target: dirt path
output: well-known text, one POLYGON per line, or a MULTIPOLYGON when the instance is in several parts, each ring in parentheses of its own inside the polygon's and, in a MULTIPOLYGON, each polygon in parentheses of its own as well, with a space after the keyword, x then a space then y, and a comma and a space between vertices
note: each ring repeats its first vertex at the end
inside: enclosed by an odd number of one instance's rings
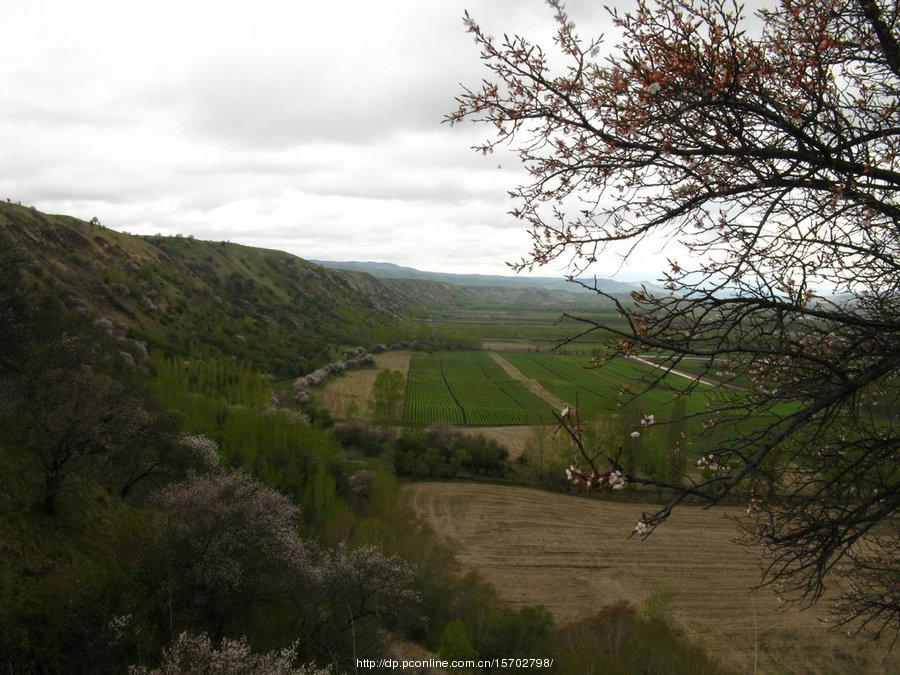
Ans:
MULTIPOLYGON (((700 378, 695 375, 690 374, 683 371, 673 369, 668 371, 670 374, 699 382, 702 384, 715 387, 724 386, 720 383, 700 378)), ((636 355, 630 355, 625 358, 627 358, 661 370, 667 370, 667 367, 636 355)))
POLYGON ((547 390, 536 380, 527 377, 520 371, 498 354, 494 352, 490 352, 490 357, 513 379, 521 383, 530 391, 534 394, 552 405, 556 410, 560 410, 566 407, 567 403, 547 390))

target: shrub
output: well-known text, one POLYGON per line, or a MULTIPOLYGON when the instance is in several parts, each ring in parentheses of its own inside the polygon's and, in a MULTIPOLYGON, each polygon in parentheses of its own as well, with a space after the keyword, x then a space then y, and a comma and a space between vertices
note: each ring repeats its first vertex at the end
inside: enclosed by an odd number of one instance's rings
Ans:
POLYGON ((380 429, 375 429, 363 423, 344 423, 336 426, 334 432, 337 439, 343 447, 361 450, 368 456, 376 456, 381 454, 392 441, 396 439, 396 435, 388 430, 380 429))
POLYGON ((554 641, 558 672, 606 675, 630 675, 634 673, 685 673, 698 675, 721 672, 718 666, 698 647, 688 642, 672 627, 659 621, 643 619, 627 604, 621 603, 604 609, 588 619, 560 628, 556 633, 554 641))
POLYGON ((465 625, 460 619, 456 619, 448 623, 441 635, 439 647, 439 653, 441 658, 448 661, 459 660, 474 660, 478 658, 478 654, 473 647, 467 634, 465 625))

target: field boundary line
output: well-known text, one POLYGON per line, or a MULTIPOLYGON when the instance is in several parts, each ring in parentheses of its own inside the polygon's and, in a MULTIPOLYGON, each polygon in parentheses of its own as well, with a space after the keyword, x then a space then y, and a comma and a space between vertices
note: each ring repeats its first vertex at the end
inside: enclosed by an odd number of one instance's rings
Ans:
POLYGON ((676 369, 668 370, 668 367, 662 364, 659 364, 637 355, 627 355, 626 358, 640 362, 658 369, 667 370, 671 374, 699 382, 706 385, 716 387, 723 387, 727 389, 731 389, 737 391, 748 391, 747 388, 732 384, 728 384, 712 380, 708 380, 676 369))
POLYGON ((481 370, 487 380, 496 385, 499 390, 516 405, 525 412, 527 412, 526 406, 513 397, 510 393, 506 391, 502 384, 496 381, 485 368, 484 366, 478 358, 473 358, 481 370))
POLYGON ((409 409, 410 402, 409 398, 410 394, 410 377, 413 367, 413 359, 415 355, 411 353, 407 366, 404 384, 404 392, 403 413, 402 415, 405 420, 411 417, 409 409))
POLYGON ((443 360, 439 354, 438 357, 441 376, 446 387, 461 413, 464 425, 468 425, 468 416, 464 407, 459 400, 448 380, 444 371, 443 364, 444 366, 443 360))
POLYGON ((513 379, 521 383, 530 391, 534 394, 550 404, 559 411, 567 405, 565 401, 551 393, 536 380, 526 376, 518 369, 496 352, 489 352, 489 356, 513 379))
POLYGON ((666 365, 659 364, 644 358, 634 355, 627 355, 626 358, 642 363, 661 370, 666 370, 670 374, 678 376, 710 386, 717 387, 723 386, 722 384, 701 378, 701 377, 692 375, 683 371, 672 369, 668 369, 666 365))
MULTIPOLYGON (((593 394, 604 399, 605 394, 597 391, 582 382, 573 380, 560 372, 554 370, 547 365, 535 359, 533 355, 529 354, 527 358, 532 363, 542 368, 551 374, 567 382, 571 382, 575 386, 593 394)), ((588 370, 587 368, 583 368, 580 370, 588 370)), ((563 365, 566 365, 564 361, 563 365)))

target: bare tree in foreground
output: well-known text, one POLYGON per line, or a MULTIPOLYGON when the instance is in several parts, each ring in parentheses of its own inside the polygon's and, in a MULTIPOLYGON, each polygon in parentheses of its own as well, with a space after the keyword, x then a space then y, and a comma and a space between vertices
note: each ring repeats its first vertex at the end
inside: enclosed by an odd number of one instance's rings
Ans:
MULTIPOLYGON (((665 356, 670 369, 688 356, 709 359, 709 368, 725 368, 742 388, 724 389, 698 418, 706 429, 731 429, 701 460, 702 477, 668 482, 625 473, 615 457, 599 457, 582 445, 582 467, 573 467, 572 478, 595 486, 626 481, 674 488, 671 503, 638 521, 635 532, 646 537, 688 496, 714 506, 729 495, 747 495, 749 517, 741 523, 744 541, 770 551, 766 581, 809 603, 818 600, 832 576, 842 576, 841 616, 877 636, 900 629, 897 508, 900 503, 900 438, 897 413, 900 400, 900 208, 897 198, 900 187, 900 10, 891 0, 783 0, 776 9, 759 13, 761 29, 751 35, 741 6, 722 0, 639 0, 633 12, 611 14, 620 37, 609 58, 601 58, 602 41, 580 39, 561 2, 552 0, 557 29, 553 54, 519 36, 490 37, 467 15, 466 22, 492 75, 478 90, 464 90, 449 121, 473 120, 493 126, 496 136, 477 149, 487 154, 503 143, 515 147, 531 181, 514 191, 514 215, 529 227, 534 246, 518 270, 564 259, 576 278, 599 260, 607 261, 613 245, 631 252, 667 239, 683 243, 688 259, 671 259, 663 291, 637 291, 628 304, 597 290, 615 304, 625 323, 610 326, 584 319, 586 331, 612 336, 609 357, 651 351, 665 356)), ((566 415, 562 422, 580 444, 577 424, 566 415)))

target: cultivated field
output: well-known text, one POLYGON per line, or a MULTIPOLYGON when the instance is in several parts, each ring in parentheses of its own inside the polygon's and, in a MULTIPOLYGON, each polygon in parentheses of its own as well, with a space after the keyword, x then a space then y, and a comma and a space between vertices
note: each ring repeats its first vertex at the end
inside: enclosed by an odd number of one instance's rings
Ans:
POLYGON ((547 403, 513 380, 488 354, 480 352, 447 352, 433 355, 414 354, 411 360, 407 385, 404 418, 408 423, 425 424, 436 421, 443 421, 451 424, 483 426, 492 425, 525 425, 553 421, 547 403))
MULTIPOLYGON (((526 377, 535 380, 549 392, 571 405, 577 402, 583 414, 589 416, 614 409, 619 402, 627 398, 627 392, 637 392, 660 377, 662 372, 655 368, 625 359, 616 359, 598 368, 586 368, 589 362, 586 357, 559 355, 508 352, 500 355, 526 377)), ((674 375, 669 375, 642 396, 642 405, 648 409, 658 411, 671 403, 675 392, 685 389, 689 382, 674 375)), ((704 410, 708 398, 716 395, 717 387, 701 385, 693 393, 686 397, 686 408, 689 413, 704 410)))
POLYGON ((781 605, 769 590, 751 590, 758 579, 759 560, 732 541, 736 526, 719 511, 708 511, 695 507, 681 507, 666 525, 645 542, 627 538, 635 522, 653 504, 598 501, 518 487, 465 483, 422 483, 407 487, 408 500, 421 519, 454 546, 463 567, 481 572, 513 605, 544 603, 560 621, 579 618, 600 607, 625 600, 639 606, 655 591, 664 587, 672 592, 674 620, 726 667, 743 673, 875 673, 900 672, 900 660, 895 656, 885 663, 883 654, 862 641, 832 629, 825 604, 804 612, 781 605))
POLYGON ((321 388, 313 393, 316 404, 327 409, 337 419, 347 418, 348 410, 355 406, 358 418, 368 416, 368 403, 370 399, 374 382, 379 370, 390 369, 398 370, 406 377, 408 373, 411 353, 402 351, 388 352, 375 355, 376 369, 350 370, 337 377, 330 377, 321 388))
MULTIPOLYGON (((459 308, 445 310, 431 318, 431 324, 438 333, 464 334, 472 338, 480 339, 482 348, 487 349, 518 351, 549 351, 565 340, 582 332, 585 327, 584 323, 562 316, 563 308, 537 307, 516 307, 512 309, 507 307, 459 308)), ((603 301, 591 296, 586 296, 581 306, 565 308, 567 312, 619 328, 626 328, 624 321, 612 308, 603 306, 603 301)), ((600 345, 602 337, 600 333, 580 338, 566 345, 564 350, 587 354, 600 345)))

